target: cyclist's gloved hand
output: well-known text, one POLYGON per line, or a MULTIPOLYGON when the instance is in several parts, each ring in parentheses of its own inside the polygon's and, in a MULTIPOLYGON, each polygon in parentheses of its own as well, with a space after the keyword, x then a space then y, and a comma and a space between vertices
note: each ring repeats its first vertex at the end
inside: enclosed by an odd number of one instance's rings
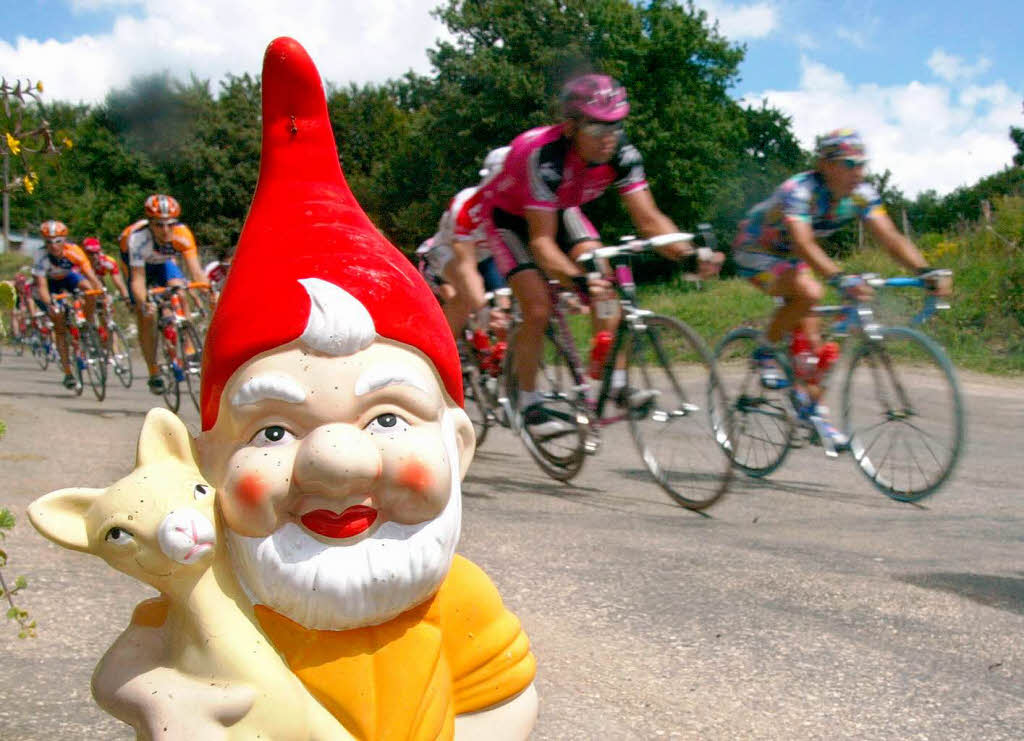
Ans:
POLYGON ((611 289, 611 284, 598 273, 572 277, 573 288, 583 306, 589 306, 594 302, 614 298, 614 293, 611 289))
POLYGON ((708 279, 713 278, 718 275, 725 260, 725 253, 706 247, 700 247, 696 249, 698 277, 702 279, 708 279))
POLYGON ((843 297, 856 301, 865 301, 870 299, 873 295, 874 291, 866 282, 862 276, 858 275, 849 275, 842 273, 836 273, 828 279, 829 284, 838 289, 843 297))
POLYGON ((923 280, 928 291, 938 296, 946 297, 950 295, 952 290, 952 271, 945 269, 929 267, 924 267, 917 270, 918 277, 923 280))

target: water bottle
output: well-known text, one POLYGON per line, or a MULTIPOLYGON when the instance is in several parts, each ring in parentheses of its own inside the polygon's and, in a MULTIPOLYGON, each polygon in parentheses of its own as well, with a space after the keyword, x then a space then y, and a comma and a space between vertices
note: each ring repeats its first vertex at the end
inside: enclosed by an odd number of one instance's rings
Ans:
POLYGON ((819 377, 827 372, 839 357, 840 353, 839 345, 835 342, 829 342, 822 344, 818 351, 818 357, 817 370, 819 377))
POLYGON ((587 370, 591 378, 598 379, 601 377, 605 361, 611 346, 612 340, 612 334, 608 331, 600 331, 595 336, 591 348, 589 369, 587 370))
POLYGON ((791 337, 790 350, 794 371, 797 377, 805 380, 810 379, 816 375, 818 367, 818 357, 812 350, 810 342, 805 333, 798 327, 793 332, 791 337))

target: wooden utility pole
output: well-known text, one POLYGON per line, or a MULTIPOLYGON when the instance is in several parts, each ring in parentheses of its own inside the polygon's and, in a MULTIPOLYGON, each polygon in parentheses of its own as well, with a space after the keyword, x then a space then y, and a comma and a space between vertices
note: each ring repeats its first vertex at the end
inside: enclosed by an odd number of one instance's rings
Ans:
POLYGON ((10 235, 9 196, 7 186, 9 178, 9 153, 5 150, 3 154, 2 177, 0 181, 3 187, 0 190, 2 190, 2 244, 0 244, 0 253, 11 250, 10 235))

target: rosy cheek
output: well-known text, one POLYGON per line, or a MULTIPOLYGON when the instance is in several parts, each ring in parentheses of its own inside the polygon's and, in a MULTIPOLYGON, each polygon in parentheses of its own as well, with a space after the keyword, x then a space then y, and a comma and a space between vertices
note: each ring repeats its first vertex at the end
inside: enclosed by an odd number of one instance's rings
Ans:
POLYGON ((255 473, 245 473, 232 488, 233 490, 231 494, 232 498, 247 506, 254 507, 261 505, 264 501, 266 497, 266 488, 261 477, 255 473))
POLYGON ((422 463, 414 460, 408 463, 402 464, 398 474, 398 483, 402 486, 420 494, 428 492, 433 487, 433 477, 428 467, 422 463))

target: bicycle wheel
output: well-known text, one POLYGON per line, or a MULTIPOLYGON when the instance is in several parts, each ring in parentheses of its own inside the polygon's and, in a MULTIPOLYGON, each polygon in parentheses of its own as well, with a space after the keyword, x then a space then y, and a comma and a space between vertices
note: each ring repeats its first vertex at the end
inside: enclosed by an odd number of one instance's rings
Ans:
POLYGON ((68 346, 68 350, 71 368, 76 381, 76 385, 73 389, 75 396, 81 396, 84 390, 84 383, 83 372, 87 363, 80 340, 76 341, 71 339, 69 329, 68 346))
POLYGON ((726 451, 729 447, 727 401, 711 354, 703 340, 686 324, 672 317, 653 315, 644 318, 642 324, 634 328, 626 339, 629 386, 636 391, 653 391, 657 393, 646 406, 629 412, 630 429, 636 445, 646 467, 655 480, 675 502, 689 509, 702 509, 711 505, 727 491, 732 479, 732 466, 726 451))
MULTIPOLYGON (((542 400, 533 406, 542 411, 555 429, 539 431, 540 425, 521 425, 521 436, 528 452, 547 475, 556 480, 569 481, 579 473, 584 462, 589 420, 587 413, 576 403, 573 378, 566 353, 549 328, 543 340, 541 357, 536 377, 536 389, 542 400)), ((506 391, 512 410, 518 409, 519 393, 515 369, 514 337, 505 358, 506 391)))
POLYGON ((208 294, 202 291, 186 291, 183 293, 184 299, 184 304, 188 312, 189 320, 199 336, 205 338, 209 323, 212 313, 209 302, 208 294))
POLYGON ((480 382, 480 373, 471 360, 467 360, 463 370, 464 408, 472 423, 476 437, 476 448, 480 447, 486 438, 491 422, 491 417, 486 395, 480 382))
MULTIPOLYGON (((741 327, 730 331, 718 345, 715 352, 719 376, 724 385, 728 402, 731 445, 727 450, 735 465, 749 476, 757 478, 767 476, 778 468, 791 450, 795 426, 788 389, 765 389, 762 384, 759 371, 753 357, 754 350, 761 344, 761 333, 753 328, 741 327)), ((788 361, 781 357, 777 357, 780 368, 787 369, 788 361)))
POLYGON ((27 338, 27 336, 23 326, 19 324, 16 329, 17 333, 14 337, 14 349, 16 357, 20 357, 24 354, 27 338))
POLYGON ((851 451, 860 469, 876 488, 893 499, 910 502, 919 500, 936 491, 950 476, 958 460, 964 437, 964 409, 956 373, 943 349, 929 337, 910 327, 882 328, 878 336, 867 339, 855 348, 844 384, 842 402, 844 431, 850 436, 851 451))
POLYGON ((85 362, 85 374, 96 397, 100 402, 105 398, 106 386, 106 353, 95 327, 89 324, 84 324, 80 329, 81 354, 85 362))
POLYGON ((176 368, 177 361, 174 347, 161 332, 159 341, 161 347, 162 361, 160 365, 160 372, 164 382, 163 397, 168 408, 174 412, 178 411, 180 404, 179 374, 181 374, 180 366, 176 368))
POLYGON ((197 411, 199 410, 200 402, 201 342, 197 331, 190 323, 184 323, 178 326, 178 356, 184 378, 186 389, 194 404, 197 411))
POLYGON ((114 373, 125 388, 129 388, 133 380, 133 374, 130 348, 120 328, 116 326, 110 326, 110 340, 109 357, 114 373))
POLYGON ((52 333, 45 335, 37 331, 36 334, 36 343, 33 348, 33 353, 41 369, 44 371, 48 368, 51 358, 54 339, 52 333))

